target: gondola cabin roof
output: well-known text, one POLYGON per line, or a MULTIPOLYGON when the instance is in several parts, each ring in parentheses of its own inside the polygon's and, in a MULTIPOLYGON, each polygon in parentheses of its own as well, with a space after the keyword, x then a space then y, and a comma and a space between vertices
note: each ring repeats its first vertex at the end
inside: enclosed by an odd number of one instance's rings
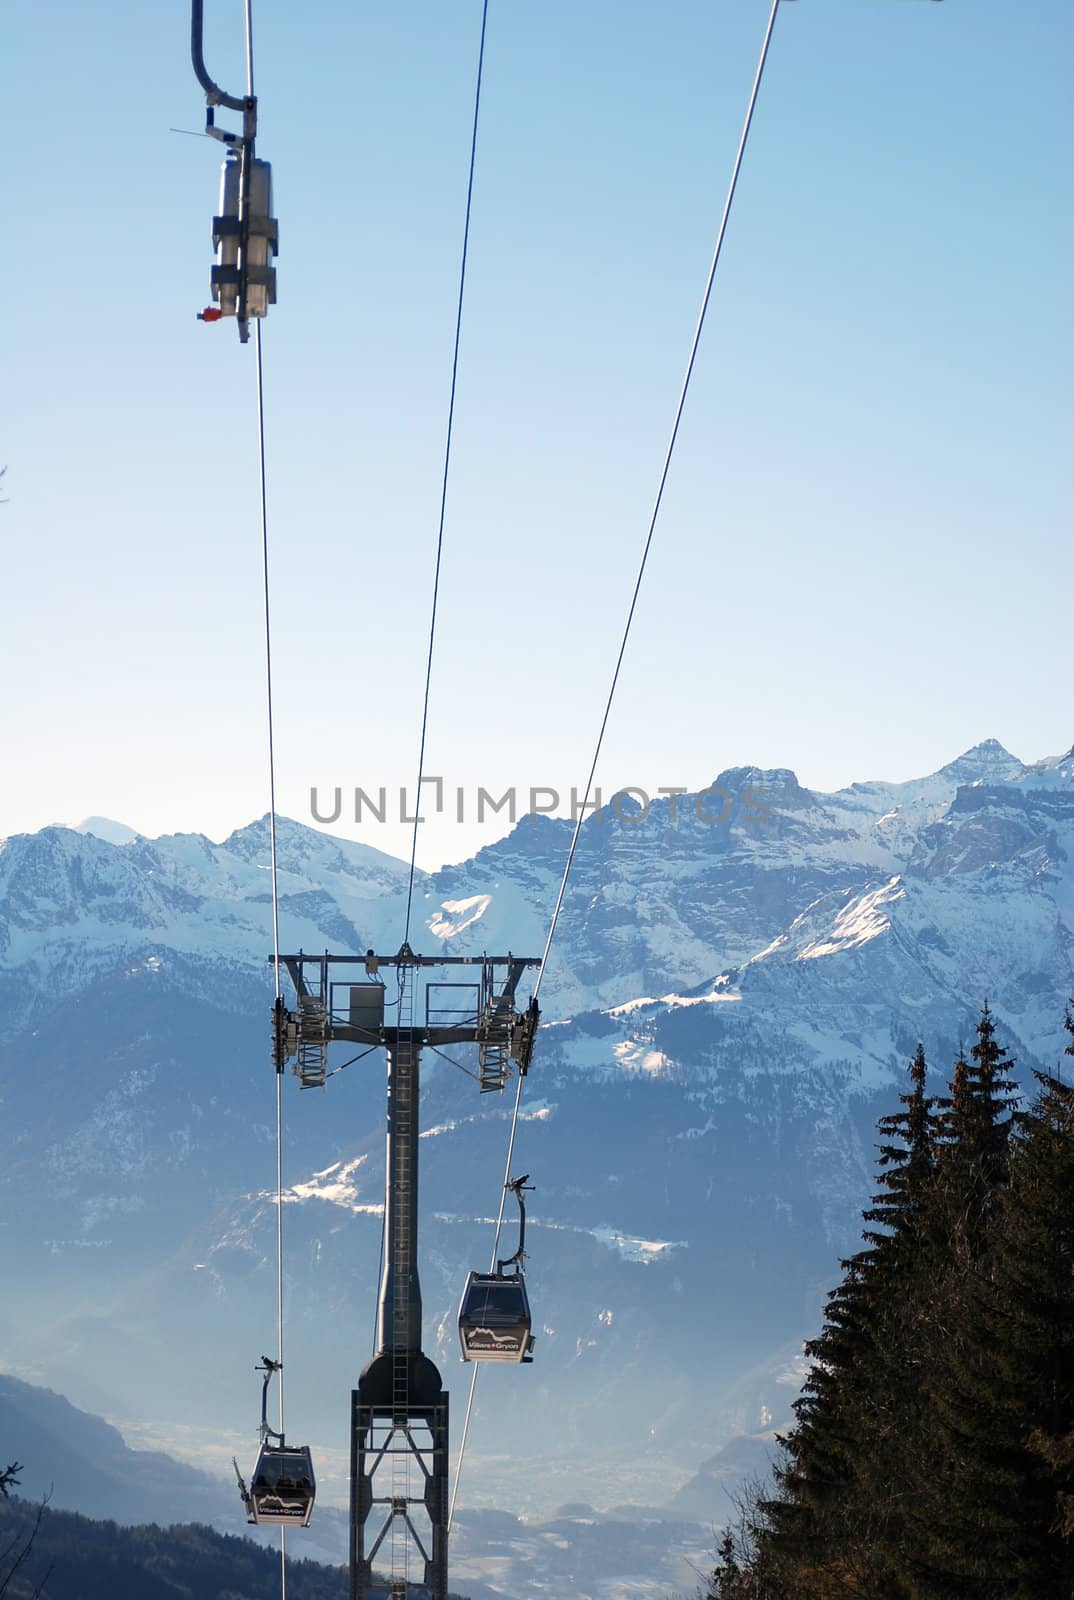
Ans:
POLYGON ((266 1442, 261 1446, 250 1484, 248 1503, 248 1521, 260 1525, 293 1526, 307 1527, 311 1520, 315 1498, 315 1482, 310 1448, 305 1446, 274 1445, 266 1442))
POLYGON ((464 1361, 494 1361, 519 1363, 530 1360, 534 1341, 531 1332, 532 1321, 525 1283, 521 1273, 512 1275, 470 1272, 460 1303, 458 1323, 464 1361))

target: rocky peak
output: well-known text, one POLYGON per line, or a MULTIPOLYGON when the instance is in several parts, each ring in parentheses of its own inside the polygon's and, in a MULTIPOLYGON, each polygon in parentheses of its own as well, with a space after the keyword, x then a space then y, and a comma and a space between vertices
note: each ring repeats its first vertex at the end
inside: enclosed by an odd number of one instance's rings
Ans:
POLYGON ((1025 769, 1023 763, 994 738, 987 738, 964 752, 957 758, 940 769, 937 775, 953 779, 958 785, 982 781, 993 783, 1013 780, 1020 776, 1025 769))

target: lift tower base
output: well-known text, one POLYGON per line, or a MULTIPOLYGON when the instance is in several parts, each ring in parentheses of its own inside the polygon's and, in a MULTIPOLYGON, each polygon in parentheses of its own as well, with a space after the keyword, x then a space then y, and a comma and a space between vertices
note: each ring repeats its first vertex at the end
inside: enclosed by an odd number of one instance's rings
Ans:
POLYGON ((350 1600, 396 1600, 396 1596, 411 1596, 418 1600, 447 1600, 447 1546, 449 1401, 436 1366, 423 1354, 415 1354, 409 1365, 405 1413, 400 1414, 392 1395, 396 1377, 391 1353, 371 1360, 352 1395, 351 1431, 350 1600), (401 1585, 374 1581, 374 1566, 399 1565, 383 1546, 395 1538, 400 1521, 422 1572, 401 1585), (367 1526, 379 1506, 385 1511, 384 1523, 369 1543, 367 1526), (410 1507, 423 1509, 428 1520, 428 1532, 417 1526, 410 1507), (406 1485, 402 1495, 391 1492, 402 1484, 406 1485))

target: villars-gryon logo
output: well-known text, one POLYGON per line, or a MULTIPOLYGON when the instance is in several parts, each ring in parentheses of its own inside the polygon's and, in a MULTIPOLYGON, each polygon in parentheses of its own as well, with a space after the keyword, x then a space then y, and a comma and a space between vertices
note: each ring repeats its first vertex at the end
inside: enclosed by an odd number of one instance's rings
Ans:
MULTIPOLYGON (((483 787, 449 789, 442 777, 429 776, 421 778, 422 799, 426 810, 459 823, 504 819, 513 824, 521 817, 552 816, 568 805, 571 823, 588 811, 597 824, 608 818, 625 826, 644 824, 656 803, 672 827, 682 820, 715 827, 736 824, 758 827, 767 821, 772 811, 764 798, 768 789, 749 785, 737 795, 717 784, 692 794, 686 786, 660 786, 652 796, 642 786, 623 785, 604 803, 600 788, 595 788, 589 801, 573 786, 564 800, 552 786, 509 787, 498 796, 483 787)), ((399 823, 412 824, 428 820, 428 815, 411 815, 408 788, 381 786, 371 792, 358 786, 348 793, 348 810, 353 802, 353 822, 394 822, 397 795, 399 823)), ((332 824, 342 820, 344 809, 344 788, 335 786, 327 803, 316 786, 310 788, 310 812, 315 823, 332 824)))

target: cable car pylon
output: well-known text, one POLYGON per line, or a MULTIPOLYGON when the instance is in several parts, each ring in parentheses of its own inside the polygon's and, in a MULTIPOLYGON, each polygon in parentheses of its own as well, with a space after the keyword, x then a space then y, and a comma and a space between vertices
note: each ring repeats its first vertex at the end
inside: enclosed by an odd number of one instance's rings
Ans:
MULTIPOLYGON (((334 1042, 385 1050, 387 1058, 387 1118, 384 1255, 379 1290, 376 1350, 361 1373, 351 1403, 350 1600, 447 1599, 449 1398, 437 1366, 422 1350, 422 1306, 418 1260, 420 1062, 422 1051, 469 1044, 478 1046, 480 1092, 503 1091, 514 1066, 521 1078, 529 1069, 540 1014, 535 1003, 520 1007, 516 990, 525 971, 538 965, 537 958, 508 956, 421 956, 405 941, 396 955, 280 955, 295 990, 294 1009, 278 1002, 271 1013, 276 1071, 292 1062, 302 1088, 322 1087, 327 1080, 327 1048, 334 1042), (475 968, 474 981, 425 981, 421 1016, 416 988, 423 972, 438 969, 475 968), (387 1023, 384 970, 395 971, 399 987, 397 1018, 387 1023), (387 1590, 373 1571, 377 1564, 391 1567, 387 1590)), ((498 1284, 516 1299, 522 1289, 525 1177, 514 1186, 523 1219, 518 1252, 503 1264, 498 1284)))

